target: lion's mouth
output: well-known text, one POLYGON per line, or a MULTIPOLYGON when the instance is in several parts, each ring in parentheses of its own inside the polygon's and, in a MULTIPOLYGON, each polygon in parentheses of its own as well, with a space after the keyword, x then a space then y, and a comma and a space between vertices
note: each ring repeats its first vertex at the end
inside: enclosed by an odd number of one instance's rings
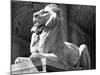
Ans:
POLYGON ((42 32, 45 28, 45 24, 44 24, 37 26, 36 32, 37 34, 41 34, 42 32))

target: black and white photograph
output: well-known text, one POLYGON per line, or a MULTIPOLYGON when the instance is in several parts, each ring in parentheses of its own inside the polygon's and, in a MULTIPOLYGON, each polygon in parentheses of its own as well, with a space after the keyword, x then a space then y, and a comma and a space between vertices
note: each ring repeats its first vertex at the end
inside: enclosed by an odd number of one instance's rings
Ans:
POLYGON ((10 6, 11 12, 11 60, 11 69, 10 71, 12 75, 17 74, 31 74, 42 73, 57 72, 61 72, 87 70, 95 70, 96 68, 96 6, 94 5, 87 5, 75 4, 59 3, 43 2, 29 1, 11 0, 11 8, 10 6))

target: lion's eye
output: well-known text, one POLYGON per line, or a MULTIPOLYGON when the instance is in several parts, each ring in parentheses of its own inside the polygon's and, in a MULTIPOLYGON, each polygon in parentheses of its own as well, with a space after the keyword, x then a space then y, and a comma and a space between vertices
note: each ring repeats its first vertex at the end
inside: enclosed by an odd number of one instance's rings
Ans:
POLYGON ((38 15, 35 15, 35 17, 38 17, 38 15))
POLYGON ((44 11, 43 13, 48 13, 48 11, 44 11))

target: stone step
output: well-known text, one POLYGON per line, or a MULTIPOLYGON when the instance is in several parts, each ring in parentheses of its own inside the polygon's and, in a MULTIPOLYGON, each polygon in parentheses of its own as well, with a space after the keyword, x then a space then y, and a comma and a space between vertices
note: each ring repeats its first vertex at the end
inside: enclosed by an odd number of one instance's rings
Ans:
MULTIPOLYGON (((23 63, 13 64, 11 65, 11 72, 12 74, 21 74, 21 73, 39 73, 40 70, 42 71, 41 63, 38 60, 37 61, 33 62, 30 60, 31 61, 23 62, 23 63), (39 69, 41 69, 39 70, 39 69), (37 68, 38 68, 38 69, 37 68)), ((56 61, 53 61, 49 59, 46 59, 47 62, 46 67, 47 67, 47 72, 57 72, 57 71, 66 71, 64 70, 64 66, 62 66, 63 65, 56 61)))
POLYGON ((11 74, 15 74, 28 73, 34 73, 32 72, 36 73, 39 72, 36 67, 35 67, 31 61, 26 61, 28 62, 18 63, 20 64, 15 64, 11 65, 11 74))

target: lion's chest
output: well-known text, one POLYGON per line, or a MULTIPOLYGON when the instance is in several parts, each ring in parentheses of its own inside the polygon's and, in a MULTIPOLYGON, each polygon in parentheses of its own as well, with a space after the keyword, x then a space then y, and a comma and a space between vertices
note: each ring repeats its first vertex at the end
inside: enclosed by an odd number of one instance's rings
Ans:
POLYGON ((38 50, 40 50, 40 52, 47 53, 54 51, 52 52, 54 53, 58 51, 56 51, 57 49, 62 47, 61 44, 62 46, 61 41, 62 43, 62 37, 60 36, 62 36, 60 32, 59 30, 58 32, 58 27, 57 27, 52 30, 48 32, 44 32, 40 35, 40 39, 38 43, 38 50))
POLYGON ((39 52, 48 53, 51 48, 52 50, 56 37, 55 39, 55 35, 52 36, 51 33, 43 33, 40 35, 40 39, 38 43, 38 48, 39 52), (52 38, 51 39, 51 37, 52 37, 52 38))

